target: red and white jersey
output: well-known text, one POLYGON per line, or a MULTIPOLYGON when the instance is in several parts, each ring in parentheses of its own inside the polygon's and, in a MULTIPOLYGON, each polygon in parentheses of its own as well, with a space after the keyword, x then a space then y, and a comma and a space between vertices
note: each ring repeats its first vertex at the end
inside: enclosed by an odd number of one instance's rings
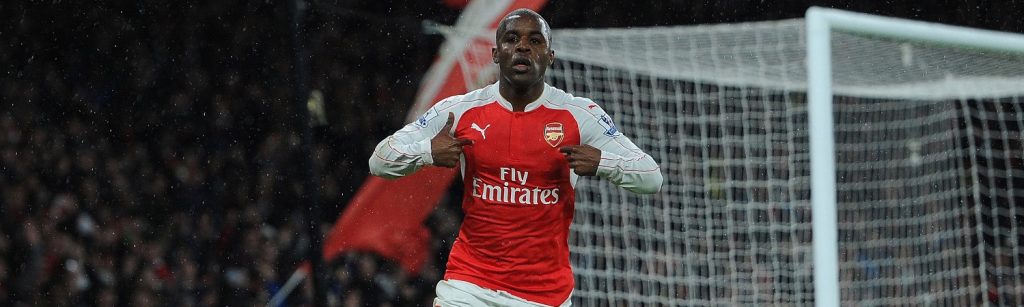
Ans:
POLYGON ((450 97, 436 104, 420 117, 378 144, 369 162, 372 174, 387 178, 404 176, 432 163, 430 141, 445 125, 449 112, 455 115, 453 137, 471 139, 473 143, 464 147, 461 163, 464 182, 463 209, 465 217, 449 257, 445 279, 468 281, 485 288, 505 291, 534 302, 557 306, 565 301, 573 290, 574 282, 569 260, 568 235, 574 212, 574 186, 578 178, 559 151, 561 146, 587 144, 602 150, 597 174, 628 190, 639 193, 654 193, 659 190, 663 179, 656 162, 618 131, 608 114, 591 100, 574 96, 546 84, 542 95, 522 112, 512 112, 512 105, 499 94, 497 83, 462 95, 450 97))

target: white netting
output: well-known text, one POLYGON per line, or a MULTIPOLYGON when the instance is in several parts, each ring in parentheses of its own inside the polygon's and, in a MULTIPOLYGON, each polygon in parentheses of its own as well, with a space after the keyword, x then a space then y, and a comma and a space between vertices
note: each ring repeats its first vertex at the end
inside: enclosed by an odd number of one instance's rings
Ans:
MULTIPOLYGON (((813 301, 810 196, 804 26, 802 19, 777 22, 661 28, 593 30, 557 30, 552 34, 557 61, 549 72, 549 82, 574 94, 594 99, 610 113, 626 134, 661 163, 667 182, 657 196, 637 196, 598 179, 584 178, 578 185, 576 218, 571 230, 572 260, 578 277, 574 303, 583 306, 647 306, 776 304, 810 305, 813 301)), ((962 306, 992 299, 1010 305, 1023 305, 1024 281, 1023 225, 1024 171, 1020 129, 1024 128, 1024 56, 833 33, 833 44, 841 296, 842 302, 875 305, 937 303, 962 306)))

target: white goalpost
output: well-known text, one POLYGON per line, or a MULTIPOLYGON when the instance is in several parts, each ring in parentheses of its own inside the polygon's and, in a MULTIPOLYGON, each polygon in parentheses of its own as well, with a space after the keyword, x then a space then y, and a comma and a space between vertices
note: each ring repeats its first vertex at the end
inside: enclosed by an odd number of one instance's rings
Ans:
POLYGON ((594 99, 610 113, 623 132, 660 162, 667 181, 660 195, 637 196, 602 180, 582 177, 578 185, 576 215, 570 240, 577 284, 573 302, 582 306, 820 305, 859 304, 876 305, 927 304, 945 305, 1024 304, 1024 210, 1016 209, 1024 200, 1024 36, 816 8, 804 19, 754 23, 626 29, 558 29, 552 33, 556 62, 549 71, 548 82, 573 94, 594 99))
MULTIPOLYGON (((812 186, 811 190, 813 231, 815 296, 815 306, 840 306, 837 208, 833 106, 832 31, 842 31, 892 39, 1009 53, 1024 54, 1024 36, 1019 35, 897 19, 823 8, 810 8, 806 14, 807 30, 807 70, 809 129, 814 132, 810 140, 811 174, 812 186)), ((983 82, 999 82, 995 87, 1004 87, 1007 95, 1020 95, 1024 90, 1024 83, 1019 77, 996 80, 979 80, 983 82)), ((950 89, 949 97, 954 99, 962 97, 963 85, 958 86, 954 81, 948 80, 947 87, 937 87, 932 90, 950 89)), ((986 270, 980 269, 980 279, 985 280, 986 270)), ((984 254, 984 244, 978 244, 979 253, 984 254)), ((924 97, 936 93, 921 93, 924 97)))

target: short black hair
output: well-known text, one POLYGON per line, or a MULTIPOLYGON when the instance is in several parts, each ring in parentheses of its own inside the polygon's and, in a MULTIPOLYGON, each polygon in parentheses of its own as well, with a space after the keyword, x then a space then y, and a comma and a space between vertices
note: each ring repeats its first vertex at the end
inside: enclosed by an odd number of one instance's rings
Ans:
POLYGON ((530 9, 525 8, 521 8, 512 11, 502 18, 499 23, 496 31, 495 42, 500 41, 500 36, 505 30, 508 22, 520 16, 530 16, 536 18, 541 24, 541 28, 542 34, 548 42, 549 46, 551 43, 551 29, 547 21, 538 13, 530 9))

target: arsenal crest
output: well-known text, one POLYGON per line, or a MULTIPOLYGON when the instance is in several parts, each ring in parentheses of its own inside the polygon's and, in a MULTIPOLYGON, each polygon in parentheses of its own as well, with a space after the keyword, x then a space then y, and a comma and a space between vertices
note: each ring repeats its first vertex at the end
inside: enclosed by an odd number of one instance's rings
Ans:
POLYGON ((553 147, 555 147, 561 143, 564 138, 564 134, 563 127, 562 123, 556 123, 549 123, 545 125, 544 134, 544 138, 547 143, 553 147))

